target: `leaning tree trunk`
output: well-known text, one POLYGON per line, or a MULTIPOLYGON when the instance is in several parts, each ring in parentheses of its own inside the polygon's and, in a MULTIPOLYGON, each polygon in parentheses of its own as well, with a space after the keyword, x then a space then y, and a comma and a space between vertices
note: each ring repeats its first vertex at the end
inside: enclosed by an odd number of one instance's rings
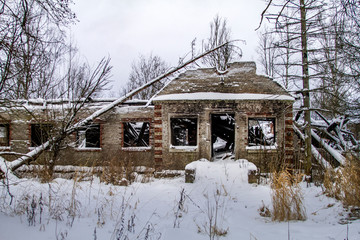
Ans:
POLYGON ((30 152, 23 156, 11 162, 7 161, 0 157, 0 173, 3 172, 7 176, 11 176, 15 177, 12 173, 21 166, 27 163, 34 161, 43 151, 47 150, 52 147, 51 143, 60 143, 65 137, 91 122, 96 118, 104 114, 112 109, 116 106, 124 102, 131 97, 135 95, 148 87, 173 74, 209 54, 235 41, 230 41, 220 45, 195 57, 184 63, 170 70, 166 73, 139 87, 122 97, 118 99, 96 111, 85 119, 83 119, 72 126, 68 126, 64 129, 62 134, 48 141, 37 147, 30 152))

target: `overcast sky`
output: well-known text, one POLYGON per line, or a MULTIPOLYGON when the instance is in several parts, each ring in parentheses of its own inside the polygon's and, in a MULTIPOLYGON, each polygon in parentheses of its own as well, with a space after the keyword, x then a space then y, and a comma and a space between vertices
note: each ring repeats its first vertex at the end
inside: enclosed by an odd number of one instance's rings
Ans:
POLYGON ((256 48, 258 44, 258 34, 255 30, 259 23, 261 13, 266 5, 264 0, 74 0, 75 4, 73 8, 79 21, 76 25, 72 26, 71 34, 80 51, 92 66, 96 65, 102 57, 110 55, 113 67, 112 76, 113 91, 115 91, 125 84, 128 79, 132 62, 138 59, 139 55, 143 54, 147 56, 151 53, 160 57, 173 66, 177 65, 178 59, 190 51, 190 43, 196 36, 198 50, 201 46, 201 40, 208 38, 210 31, 210 23, 216 14, 227 19, 228 25, 232 33, 232 38, 245 40, 247 44, 238 43, 243 51, 243 61, 257 61, 256 48))

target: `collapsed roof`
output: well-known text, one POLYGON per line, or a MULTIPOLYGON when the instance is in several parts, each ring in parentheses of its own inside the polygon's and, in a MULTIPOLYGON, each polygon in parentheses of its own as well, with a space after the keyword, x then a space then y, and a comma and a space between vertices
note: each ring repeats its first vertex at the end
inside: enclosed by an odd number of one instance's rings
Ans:
MULTIPOLYGON (((292 100, 291 96, 278 84, 268 77, 256 74, 256 66, 255 62, 236 62, 229 64, 228 69, 224 72, 220 72, 213 68, 202 68, 194 70, 189 70, 180 75, 161 91, 155 100, 165 100, 162 96, 167 95, 182 94, 186 93, 190 94, 199 93, 206 93, 208 98, 214 97, 214 93, 218 93, 229 94, 228 97, 232 99, 236 99, 235 94, 241 94, 248 99, 251 96, 259 94, 271 96, 276 95, 288 97, 281 100, 292 100), (247 96, 243 94, 249 94, 247 96)), ((192 97, 189 94, 188 97, 192 97)))

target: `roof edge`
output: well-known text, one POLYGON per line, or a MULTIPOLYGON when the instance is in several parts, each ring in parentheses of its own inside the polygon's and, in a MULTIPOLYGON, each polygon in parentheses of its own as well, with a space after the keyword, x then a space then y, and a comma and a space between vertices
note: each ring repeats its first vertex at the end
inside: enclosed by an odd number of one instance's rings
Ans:
POLYGON ((293 97, 288 95, 270 94, 247 93, 229 93, 207 92, 196 92, 194 93, 180 93, 172 94, 160 95, 154 98, 153 101, 179 101, 190 100, 188 101, 197 100, 271 100, 292 101, 296 101, 293 97))

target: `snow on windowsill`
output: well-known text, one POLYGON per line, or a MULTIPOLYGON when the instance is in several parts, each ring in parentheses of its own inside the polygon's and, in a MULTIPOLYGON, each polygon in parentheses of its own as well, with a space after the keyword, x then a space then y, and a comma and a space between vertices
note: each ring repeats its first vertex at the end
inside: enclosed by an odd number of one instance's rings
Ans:
POLYGON ((140 152, 149 151, 151 150, 151 146, 146 146, 148 147, 122 147, 122 150, 125 151, 138 151, 140 152))
POLYGON ((103 149, 101 148, 96 148, 86 147, 82 147, 80 148, 76 148, 76 151, 100 151, 103 149))
POLYGON ((11 150, 11 147, 9 146, 0 146, 0 150, 11 150))
POLYGON ((193 152, 197 151, 198 147, 199 146, 178 146, 170 145, 170 150, 177 151, 192 152, 193 152))
POLYGON ((254 151, 252 152, 257 152, 263 150, 277 150, 277 145, 267 146, 259 145, 257 146, 246 146, 246 150, 251 152, 254 151))

